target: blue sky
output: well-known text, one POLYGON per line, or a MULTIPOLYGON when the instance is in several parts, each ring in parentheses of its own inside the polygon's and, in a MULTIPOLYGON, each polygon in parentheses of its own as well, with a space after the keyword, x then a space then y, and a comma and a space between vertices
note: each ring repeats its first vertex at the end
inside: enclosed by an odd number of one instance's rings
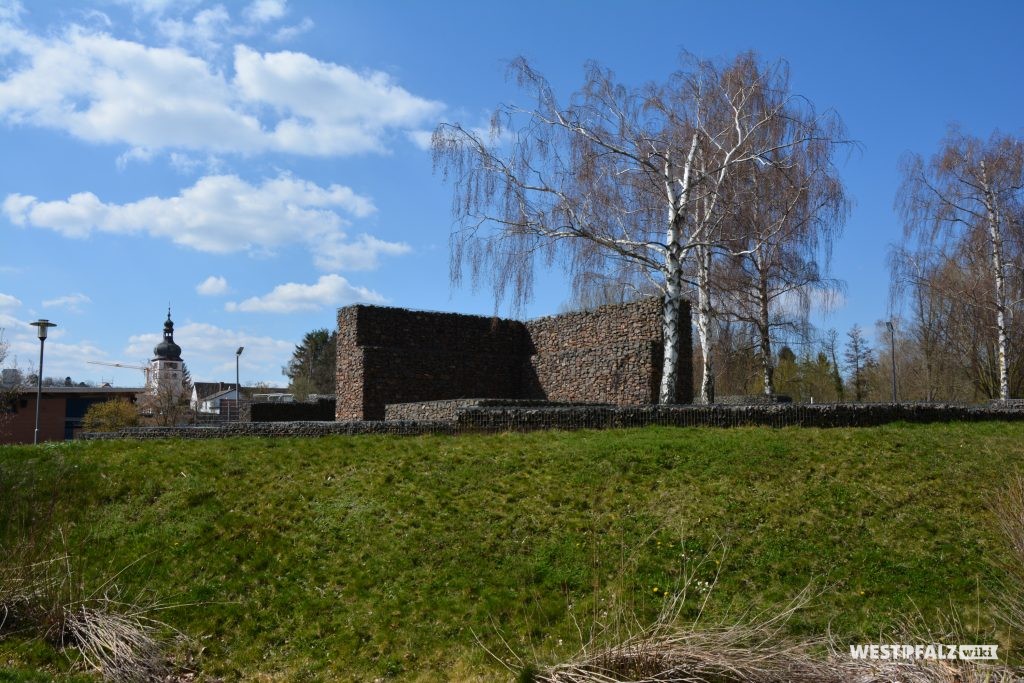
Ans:
MULTIPOLYGON (((452 288, 447 275, 451 192, 434 173, 422 139, 440 120, 483 126, 495 104, 520 97, 504 75, 507 60, 525 55, 565 97, 581 83, 583 62, 596 58, 630 85, 663 78, 677 67, 679 50, 721 59, 749 49, 790 62, 793 90, 823 108, 835 108, 861 147, 839 166, 854 204, 832 268, 848 284, 845 300, 822 324, 844 331, 856 322, 867 328, 888 314, 887 248, 900 237, 901 225, 892 208, 901 154, 932 154, 951 121, 978 135, 1021 131, 1024 4, 1007 2, 642 2, 413 2, 129 0, 0 3, 0 324, 20 365, 34 363, 39 347, 28 322, 44 316, 59 323, 47 344, 46 375, 135 385, 142 373, 86 364, 91 360, 141 364, 149 359, 170 301, 184 357, 196 380, 233 380, 235 347, 243 345, 242 382, 286 383, 279 370, 306 330, 333 326, 335 308, 359 301, 425 309, 490 314, 494 307, 489 293, 452 288)), ((569 296, 562 276, 555 272, 542 277, 528 316, 553 314, 569 296)))

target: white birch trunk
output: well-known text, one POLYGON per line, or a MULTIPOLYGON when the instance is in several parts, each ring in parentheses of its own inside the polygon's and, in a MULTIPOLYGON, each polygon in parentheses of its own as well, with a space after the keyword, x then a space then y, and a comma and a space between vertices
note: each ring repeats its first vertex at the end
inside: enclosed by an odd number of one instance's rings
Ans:
POLYGON ((670 274, 666 278, 666 283, 663 307, 663 343, 664 347, 662 373, 659 391, 659 404, 675 404, 678 400, 679 331, 681 300, 681 284, 680 280, 681 268, 676 268, 674 275, 670 274))
POLYGON ((714 402, 714 373, 711 350, 712 316, 710 290, 711 247, 706 245, 701 245, 696 248, 697 258, 697 278, 698 300, 697 330, 702 352, 702 375, 699 396, 699 403, 710 404, 714 402))
POLYGON ((998 356, 999 390, 1001 400, 1005 401, 1010 398, 1007 356, 1008 339, 1006 325, 1006 301, 1002 238, 1000 228, 1000 216, 994 195, 989 185, 984 162, 980 162, 984 185, 986 210, 992 259, 992 267, 995 284, 995 298, 998 356))
POLYGON ((679 328, 682 291, 682 224, 689 199, 691 176, 698 139, 696 133, 691 140, 691 144, 684 167, 678 197, 674 188, 671 164, 666 159, 665 170, 665 190, 668 203, 668 227, 666 238, 665 278, 666 278, 662 320, 663 352, 662 372, 658 400, 660 404, 672 404, 678 401, 679 328))
POLYGON ((759 309, 758 330, 762 360, 763 384, 763 394, 769 398, 775 396, 774 378, 774 367, 770 339, 769 298, 767 275, 767 267, 763 250, 763 244, 758 249, 755 257, 759 276, 758 289, 759 309))

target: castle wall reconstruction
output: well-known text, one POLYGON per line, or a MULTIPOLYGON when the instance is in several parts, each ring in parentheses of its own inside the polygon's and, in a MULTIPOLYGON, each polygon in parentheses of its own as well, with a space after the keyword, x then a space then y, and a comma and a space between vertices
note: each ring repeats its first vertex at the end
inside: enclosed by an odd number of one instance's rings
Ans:
MULTIPOLYGON (((488 317, 359 305, 343 308, 338 313, 337 401, 337 420, 382 420, 388 404, 470 398, 521 399, 638 405, 656 403, 662 361, 661 300, 654 298, 631 303, 541 318, 526 322, 488 317)), ((681 318, 680 387, 679 404, 692 401, 691 342, 689 308, 684 304, 681 318)))

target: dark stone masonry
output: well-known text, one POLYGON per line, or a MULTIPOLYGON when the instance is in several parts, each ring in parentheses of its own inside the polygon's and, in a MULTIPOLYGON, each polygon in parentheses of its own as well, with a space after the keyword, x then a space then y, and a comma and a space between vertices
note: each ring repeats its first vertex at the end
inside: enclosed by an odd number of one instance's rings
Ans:
POLYGON ((278 422, 301 421, 318 421, 333 420, 336 410, 335 398, 320 398, 315 400, 290 403, 270 402, 256 402, 243 404, 241 408, 240 421, 245 422, 278 422))
MULTIPOLYGON (((506 399, 623 405, 656 404, 662 364, 661 299, 651 298, 628 304, 604 306, 594 310, 546 317, 525 322, 488 317, 359 305, 342 308, 338 315, 337 397, 336 420, 384 420, 388 405, 466 399, 506 399)), ((678 404, 692 401, 692 362, 689 307, 684 303, 679 328, 681 339, 678 404)), ((391 409, 393 419, 401 419, 402 408, 391 409)), ((447 420, 453 411, 439 407, 447 420)), ((415 411, 417 419, 429 412, 415 411)))
POLYGON ((925 423, 957 421, 1024 421, 1024 411, 1018 406, 972 406, 941 404, 790 404, 739 406, 604 406, 532 405, 527 401, 500 402, 502 401, 450 402, 438 409, 454 415, 454 419, 367 421, 239 422, 213 426, 147 427, 126 428, 116 433, 94 433, 81 435, 87 439, 149 439, 170 438, 203 439, 239 436, 268 437, 307 437, 368 434, 403 435, 485 433, 557 429, 562 430, 640 427, 650 425, 723 428, 749 426, 788 427, 870 427, 894 422, 925 423))

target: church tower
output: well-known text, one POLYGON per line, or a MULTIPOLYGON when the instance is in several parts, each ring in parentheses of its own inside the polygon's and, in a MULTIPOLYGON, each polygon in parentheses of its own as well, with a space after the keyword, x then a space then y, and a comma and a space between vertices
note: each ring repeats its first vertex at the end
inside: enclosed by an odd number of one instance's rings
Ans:
POLYGON ((159 393, 162 387, 171 387, 171 391, 176 394, 181 392, 182 388, 183 362, 181 358, 181 348, 174 342, 173 335, 174 326, 171 316, 170 307, 168 312, 163 331, 163 340, 154 349, 154 356, 151 362, 152 389, 155 393, 159 393))

